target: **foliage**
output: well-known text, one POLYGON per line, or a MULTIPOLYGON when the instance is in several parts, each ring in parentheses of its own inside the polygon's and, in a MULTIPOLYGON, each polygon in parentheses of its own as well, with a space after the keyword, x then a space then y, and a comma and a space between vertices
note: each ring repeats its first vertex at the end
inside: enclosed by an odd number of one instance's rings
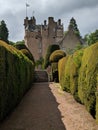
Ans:
POLYGON ((32 61, 34 62, 32 63, 35 63, 34 59, 31 53, 29 53, 31 52, 26 49, 21 49, 20 51, 32 61))
POLYGON ((63 90, 69 92, 70 92, 70 65, 71 55, 68 55, 68 56, 61 59, 58 64, 59 78, 59 80, 63 90))
POLYGON ((14 47, 18 49, 18 50, 25 49, 29 49, 25 46, 26 45, 22 43, 24 42, 16 42, 18 43, 14 44, 14 47))
POLYGON ((77 36, 81 37, 80 34, 79 30, 76 23, 76 20, 72 17, 69 24, 69 30, 72 29, 77 36))
POLYGON ((59 60, 60 59, 65 56, 66 56, 66 53, 64 51, 60 50, 57 50, 55 51, 51 54, 49 60, 50 58, 50 62, 58 62, 59 60))
POLYGON ((84 52, 82 60, 82 64, 79 72, 79 76, 78 89, 78 93, 82 103, 85 104, 86 107, 89 112, 94 116, 95 116, 96 99, 96 98, 95 94, 96 90, 97 79, 98 69, 98 43, 95 44, 85 49, 84 52))
POLYGON ((65 91, 70 92, 70 70, 72 69, 70 65, 70 64, 72 60, 72 55, 69 55, 65 66, 64 75, 64 81, 63 86, 65 87, 63 87, 65 91))
POLYGON ((58 63, 56 62, 52 62, 51 65, 52 71, 52 75, 53 81, 58 82, 58 63))
POLYGON ((97 123, 98 121, 98 87, 97 88, 98 84, 98 43, 97 43, 93 45, 84 49, 81 49, 77 51, 71 55, 65 57, 59 60, 58 64, 59 80, 61 86, 63 90, 70 92, 74 97, 76 100, 82 103, 86 106, 86 108, 91 114, 94 118, 96 116, 97 123))
POLYGON ((25 93, 30 87, 34 77, 34 66, 32 62, 28 58, 15 48, 14 47, 9 45, 2 41, 0 41, 0 120, 1 120, 18 104, 25 93))
POLYGON ((72 59, 70 65, 70 91, 71 93, 78 102, 81 102, 78 95, 78 84, 79 70, 81 66, 81 64, 83 53, 84 50, 82 49, 77 51, 72 55, 72 59))
POLYGON ((12 45, 12 47, 15 43, 16 42, 10 41, 9 40, 9 45, 12 45))
POLYGON ((64 85, 65 79, 64 81, 65 68, 68 58, 68 55, 67 57, 63 57, 63 58, 59 60, 58 64, 58 68, 59 78, 59 82, 63 90, 65 90, 65 83, 64 85))
POLYGON ((66 50, 67 54, 70 54, 68 55, 73 54, 77 51, 81 49, 86 48, 86 47, 81 44, 77 44, 77 45, 74 49, 70 49, 70 48, 66 50))
POLYGON ((50 65, 49 58, 53 51, 54 53, 55 50, 59 50, 60 49, 59 45, 58 45, 52 44, 54 45, 49 45, 47 49, 47 50, 44 62, 44 67, 45 69, 50 65))
POLYGON ((22 41, 18 41, 17 40, 16 45, 19 44, 25 44, 25 41, 23 39, 22 41))
POLYGON ((41 69, 43 69, 43 65, 44 61, 43 57, 39 57, 41 58, 38 60, 36 60, 35 65, 38 69, 39 64, 41 67, 41 69))
POLYGON ((98 30, 95 30, 97 31, 90 33, 92 34, 86 34, 84 38, 87 44, 90 45, 94 44, 94 43, 98 42, 98 30))
MULTIPOLYGON (((96 121, 98 125, 98 91, 97 89, 96 96, 96 121)), ((97 80, 97 82, 98 82, 98 81, 97 80)), ((97 88, 98 90, 98 87, 97 88)))
POLYGON ((17 44, 12 45, 19 50, 29 58, 29 59, 33 61, 34 64, 35 62, 34 57, 33 56, 29 50, 25 45, 22 40, 21 42, 17 42, 17 44))
POLYGON ((9 33, 8 29, 4 20, 3 19, 0 23, 0 40, 2 40, 8 43, 8 37, 9 33))

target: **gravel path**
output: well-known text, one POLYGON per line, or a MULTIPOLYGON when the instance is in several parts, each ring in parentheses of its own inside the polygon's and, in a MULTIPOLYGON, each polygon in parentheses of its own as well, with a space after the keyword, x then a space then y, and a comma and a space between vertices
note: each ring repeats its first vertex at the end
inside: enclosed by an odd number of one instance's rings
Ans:
POLYGON ((98 130, 98 125, 96 125, 96 123, 92 116, 89 114, 85 108, 85 106, 78 103, 74 100, 72 95, 70 93, 64 92, 60 89, 60 85, 55 83, 51 83, 50 86, 51 90, 53 94, 56 98, 56 100, 59 104, 58 108, 61 113, 62 117, 63 117, 62 120, 65 125, 66 125, 66 129, 69 130, 98 130))
POLYGON ((32 87, 24 97, 16 109, 12 112, 10 116, 7 117, 5 121, 0 124, 0 130, 98 130, 98 125, 96 125, 95 121, 90 114, 86 111, 84 106, 80 104, 77 103, 69 93, 64 92, 60 90, 60 88, 59 84, 53 83, 47 84, 49 83, 37 83, 32 86, 32 87))
POLYGON ((19 105, 11 115, 1 124, 0 129, 1 130, 66 130, 64 125, 61 119, 61 114, 58 108, 58 104, 59 105, 56 101, 56 100, 51 91, 48 83, 36 83, 36 85, 35 83, 26 95, 25 95, 23 99, 19 105))

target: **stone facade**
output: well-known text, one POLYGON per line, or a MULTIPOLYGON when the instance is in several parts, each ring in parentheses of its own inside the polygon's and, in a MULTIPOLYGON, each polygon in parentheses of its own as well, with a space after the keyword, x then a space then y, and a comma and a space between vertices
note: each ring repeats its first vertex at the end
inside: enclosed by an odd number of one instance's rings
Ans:
POLYGON ((83 45, 84 44, 84 40, 83 42, 82 38, 75 34, 75 33, 72 28, 68 28, 68 30, 65 34, 62 40, 61 40, 59 44, 61 49, 65 51, 66 52, 70 51, 71 50, 72 50, 79 45, 83 45))
POLYGON ((63 24, 62 24, 60 19, 56 22, 55 22, 53 17, 49 17, 48 20, 48 25, 46 20, 44 20, 44 24, 38 25, 36 24, 36 20, 34 16, 30 19, 29 20, 27 16, 25 20, 24 18, 25 34, 25 38, 24 36, 25 41, 25 45, 26 45, 33 55, 35 59, 36 60, 40 59, 42 56, 44 59, 48 46, 52 44, 56 44, 60 46, 60 48, 66 52, 66 51, 73 49, 78 45, 83 43, 82 39, 78 36, 77 36, 71 27, 70 25, 67 32, 64 36, 64 31, 63 24))
POLYGON ((33 17, 30 19, 29 20, 27 16, 25 20, 24 18, 25 34, 24 40, 25 38, 25 44, 29 49, 33 55, 36 61, 37 60, 41 57, 44 57, 46 53, 47 47, 52 44, 57 44, 62 40, 63 36, 63 24, 62 26, 61 21, 60 19, 56 22, 55 22, 53 17, 49 17, 48 20, 48 25, 46 20, 45 19, 44 24, 40 25, 36 25, 36 21, 35 17, 33 17))

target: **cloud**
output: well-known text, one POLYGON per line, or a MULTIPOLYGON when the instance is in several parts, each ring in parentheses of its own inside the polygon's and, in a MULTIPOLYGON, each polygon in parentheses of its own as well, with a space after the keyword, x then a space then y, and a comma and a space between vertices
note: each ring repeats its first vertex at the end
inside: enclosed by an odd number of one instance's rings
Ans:
MULTIPOLYGON (((94 29, 98 29, 98 19, 97 15, 98 11, 98 0, 60 0, 38 0, 40 1, 32 0, 27 0, 27 3, 31 6, 27 8, 28 16, 28 17, 32 17, 33 13, 31 12, 35 11, 35 15, 37 23, 39 24, 43 23, 44 19, 46 19, 50 16, 54 17, 56 21, 59 17, 62 21, 66 30, 70 21, 71 17, 73 17, 75 18, 81 33, 83 35, 91 32, 96 30, 94 29)), ((24 27, 23 25, 24 19, 26 16, 26 4, 24 0, 19 1, 15 0, 9 0, 11 1, 5 0, 0 0, 0 20, 4 19, 8 27, 10 35, 9 34, 9 39, 15 41, 22 40, 24 37, 24 27)))

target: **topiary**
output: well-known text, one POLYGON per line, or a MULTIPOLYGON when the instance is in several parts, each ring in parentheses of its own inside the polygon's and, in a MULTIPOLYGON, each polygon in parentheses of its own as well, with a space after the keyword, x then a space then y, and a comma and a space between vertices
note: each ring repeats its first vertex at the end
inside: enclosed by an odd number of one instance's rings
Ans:
POLYGON ((50 65, 49 58, 53 51, 54 53, 55 50, 59 50, 60 49, 59 45, 52 44, 54 45, 49 45, 47 49, 46 55, 44 61, 44 65, 43 65, 45 69, 50 65))
POLYGON ((57 50, 55 51, 51 54, 49 59, 51 63, 52 62, 57 62, 62 58, 66 56, 66 53, 64 51, 60 50, 57 50))
POLYGON ((81 64, 83 53, 83 49, 77 51, 72 55, 72 59, 70 65, 70 91, 71 93, 78 102, 81 102, 78 95, 78 81, 79 71, 81 64))
POLYGON ((58 68, 59 78, 59 82, 61 86, 62 89, 65 90, 65 83, 64 85, 65 81, 64 77, 65 73, 65 68, 68 58, 68 56, 64 57, 63 58, 59 60, 58 64, 58 68))
POLYGON ((11 110, 15 109, 14 108, 20 101, 23 96, 30 87, 32 82, 34 79, 34 64, 23 54, 17 49, 16 48, 12 46, 7 44, 4 42, 0 40, 0 80, 1 78, 0 83, 0 122, 11 110))
POLYGON ((20 51, 32 61, 34 62, 32 63, 35 63, 34 59, 31 53, 29 53, 31 52, 26 49, 21 49, 20 51))
POLYGON ((14 45, 13 46, 19 50, 24 54, 32 61, 33 61, 34 64, 35 62, 34 57, 33 56, 29 50, 25 45, 26 44, 22 44, 24 43, 22 42, 23 43, 19 42, 14 45))
POLYGON ((96 90, 97 78, 96 79, 98 72, 98 43, 95 44, 85 49, 84 52, 82 59, 82 63, 79 73, 79 77, 78 92, 79 98, 80 98, 82 103, 85 104, 86 107, 89 112, 94 116, 95 116, 95 110, 96 102, 96 98, 95 94, 96 90))

